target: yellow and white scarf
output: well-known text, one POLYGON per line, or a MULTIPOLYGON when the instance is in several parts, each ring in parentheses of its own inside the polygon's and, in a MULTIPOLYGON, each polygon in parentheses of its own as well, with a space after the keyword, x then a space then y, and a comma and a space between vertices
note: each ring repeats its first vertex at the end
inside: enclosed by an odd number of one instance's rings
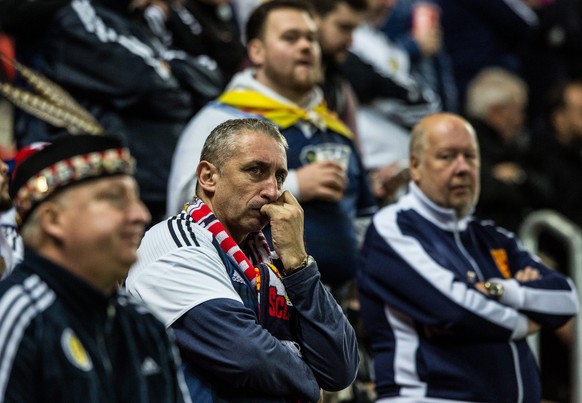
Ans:
POLYGON ((249 113, 261 115, 281 128, 286 129, 301 120, 308 122, 312 124, 321 130, 332 130, 351 139, 353 135, 349 128, 339 119, 335 113, 329 110, 323 100, 314 108, 310 110, 306 110, 297 106, 280 102, 258 92, 251 90, 230 90, 222 94, 218 99, 219 102, 236 108, 249 113))

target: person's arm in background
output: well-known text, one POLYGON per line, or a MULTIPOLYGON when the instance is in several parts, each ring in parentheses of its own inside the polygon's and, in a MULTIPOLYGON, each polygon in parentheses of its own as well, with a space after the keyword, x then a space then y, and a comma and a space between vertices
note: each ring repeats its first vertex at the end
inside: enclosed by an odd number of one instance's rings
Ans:
POLYGON ((441 107, 440 98, 434 91, 418 82, 413 76, 409 75, 406 82, 397 81, 387 73, 386 69, 376 65, 370 60, 366 60, 360 55, 350 52, 342 67, 342 71, 354 89, 361 106, 373 102, 380 111, 385 110, 395 122, 407 128, 413 126, 419 119, 431 113, 440 111, 441 107), (381 103, 386 101, 386 107, 381 103))
MULTIPOLYGON (((545 266, 540 259, 534 256, 524 249, 514 237, 507 237, 505 250, 508 256, 508 264, 512 271, 511 278, 494 277, 487 280, 501 284, 504 290, 502 295, 499 299, 500 303, 516 309, 544 327, 555 329, 566 323, 572 316, 576 315, 579 309, 579 303, 576 288, 571 280, 560 273, 545 266)), ((479 282, 479 288, 484 286, 479 282)))
POLYGON ((413 63, 424 57, 429 57, 434 55, 441 50, 442 44, 442 35, 440 23, 440 11, 437 5, 432 1, 401 0, 397 2, 394 8, 381 28, 389 38, 405 50, 409 55, 413 63), (415 23, 414 18, 415 8, 418 3, 422 7, 434 7, 434 16, 429 20, 422 21, 422 26, 413 27, 415 23))
POLYGON ((503 305, 481 293, 464 278, 459 278, 454 272, 443 267, 428 253, 415 238, 401 234, 394 217, 382 217, 382 235, 377 231, 378 220, 374 219, 374 226, 370 229, 362 252, 363 262, 358 280, 361 295, 365 298, 379 299, 427 328, 444 330, 452 336, 473 339, 497 340, 522 339, 530 333, 528 317, 516 309, 503 305))
POLYGON ((186 120, 194 110, 191 89, 185 87, 170 68, 171 59, 166 59, 161 49, 152 44, 153 35, 139 22, 131 20, 128 14, 116 13, 100 8, 98 3, 78 0, 74 0, 59 12, 58 18, 54 18, 46 33, 46 49, 51 49, 44 54, 43 72, 77 96, 99 103, 103 103, 113 110, 130 114, 139 108, 139 113, 145 115, 150 113, 158 119, 179 120, 186 120))
POLYGON ((367 62, 353 52, 349 52, 346 61, 341 65, 342 70, 355 92, 358 100, 360 104, 368 103, 379 97, 385 97, 394 98, 406 103, 421 103, 423 100, 420 93, 417 88, 404 86, 385 74, 381 74, 371 63, 367 62))

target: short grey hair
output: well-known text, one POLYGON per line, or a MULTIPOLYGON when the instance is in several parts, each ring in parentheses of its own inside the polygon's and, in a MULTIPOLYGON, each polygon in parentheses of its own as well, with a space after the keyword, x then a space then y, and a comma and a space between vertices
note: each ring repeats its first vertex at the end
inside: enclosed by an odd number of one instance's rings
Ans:
POLYGON ((41 242, 40 219, 40 209, 37 208, 31 212, 28 218, 19 229, 20 234, 24 245, 32 250, 38 251, 41 242))
POLYGON ((508 104, 517 96, 525 100, 527 99, 528 89, 527 85, 523 79, 505 69, 498 67, 489 67, 480 71, 470 83, 467 88, 466 109, 468 116, 481 119, 486 117, 487 112, 492 106, 508 104))
POLYGON ((213 164, 220 170, 223 165, 234 155, 238 148, 238 140, 241 134, 252 132, 260 132, 272 138, 286 150, 288 149, 288 144, 285 138, 274 124, 266 120, 253 118, 245 118, 243 119, 231 119, 224 122, 214 128, 206 140, 202 149, 200 160, 204 160, 213 164))
POLYGON ((61 190, 51 195, 45 200, 39 203, 38 207, 34 209, 20 227, 19 232, 23 242, 24 246, 32 250, 37 251, 39 250, 46 237, 40 226, 41 222, 42 203, 50 202, 64 206, 66 206, 67 201, 70 200, 70 191, 76 187, 72 186, 61 190))

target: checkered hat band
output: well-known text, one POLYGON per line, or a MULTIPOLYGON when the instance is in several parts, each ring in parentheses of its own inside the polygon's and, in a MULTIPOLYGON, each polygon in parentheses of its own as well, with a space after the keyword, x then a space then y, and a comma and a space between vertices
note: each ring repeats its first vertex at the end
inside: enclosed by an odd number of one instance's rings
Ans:
POLYGON ((78 155, 58 162, 45 168, 40 172, 29 179, 18 191, 14 201, 18 213, 22 218, 29 212, 34 205, 45 199, 55 191, 72 183, 91 178, 119 174, 133 175, 135 163, 127 148, 117 148, 78 155))

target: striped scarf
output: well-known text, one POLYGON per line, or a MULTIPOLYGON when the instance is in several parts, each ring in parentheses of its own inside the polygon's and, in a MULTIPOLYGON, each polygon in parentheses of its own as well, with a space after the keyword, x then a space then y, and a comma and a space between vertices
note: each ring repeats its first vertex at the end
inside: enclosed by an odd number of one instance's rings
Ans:
MULTIPOLYGON (((196 195, 191 201, 184 206, 184 210, 197 224, 211 232, 224 252, 235 260, 238 265, 257 292, 260 290, 260 275, 259 268, 254 266, 252 262, 236 243, 228 233, 221 222, 217 218, 207 205, 199 198, 196 195)), ((257 264, 264 263, 271 264, 272 260, 277 258, 276 253, 271 251, 263 233, 260 231, 251 235, 251 238, 247 241, 251 252, 253 261, 257 264)), ((275 266, 270 265, 273 270, 275 266)))

